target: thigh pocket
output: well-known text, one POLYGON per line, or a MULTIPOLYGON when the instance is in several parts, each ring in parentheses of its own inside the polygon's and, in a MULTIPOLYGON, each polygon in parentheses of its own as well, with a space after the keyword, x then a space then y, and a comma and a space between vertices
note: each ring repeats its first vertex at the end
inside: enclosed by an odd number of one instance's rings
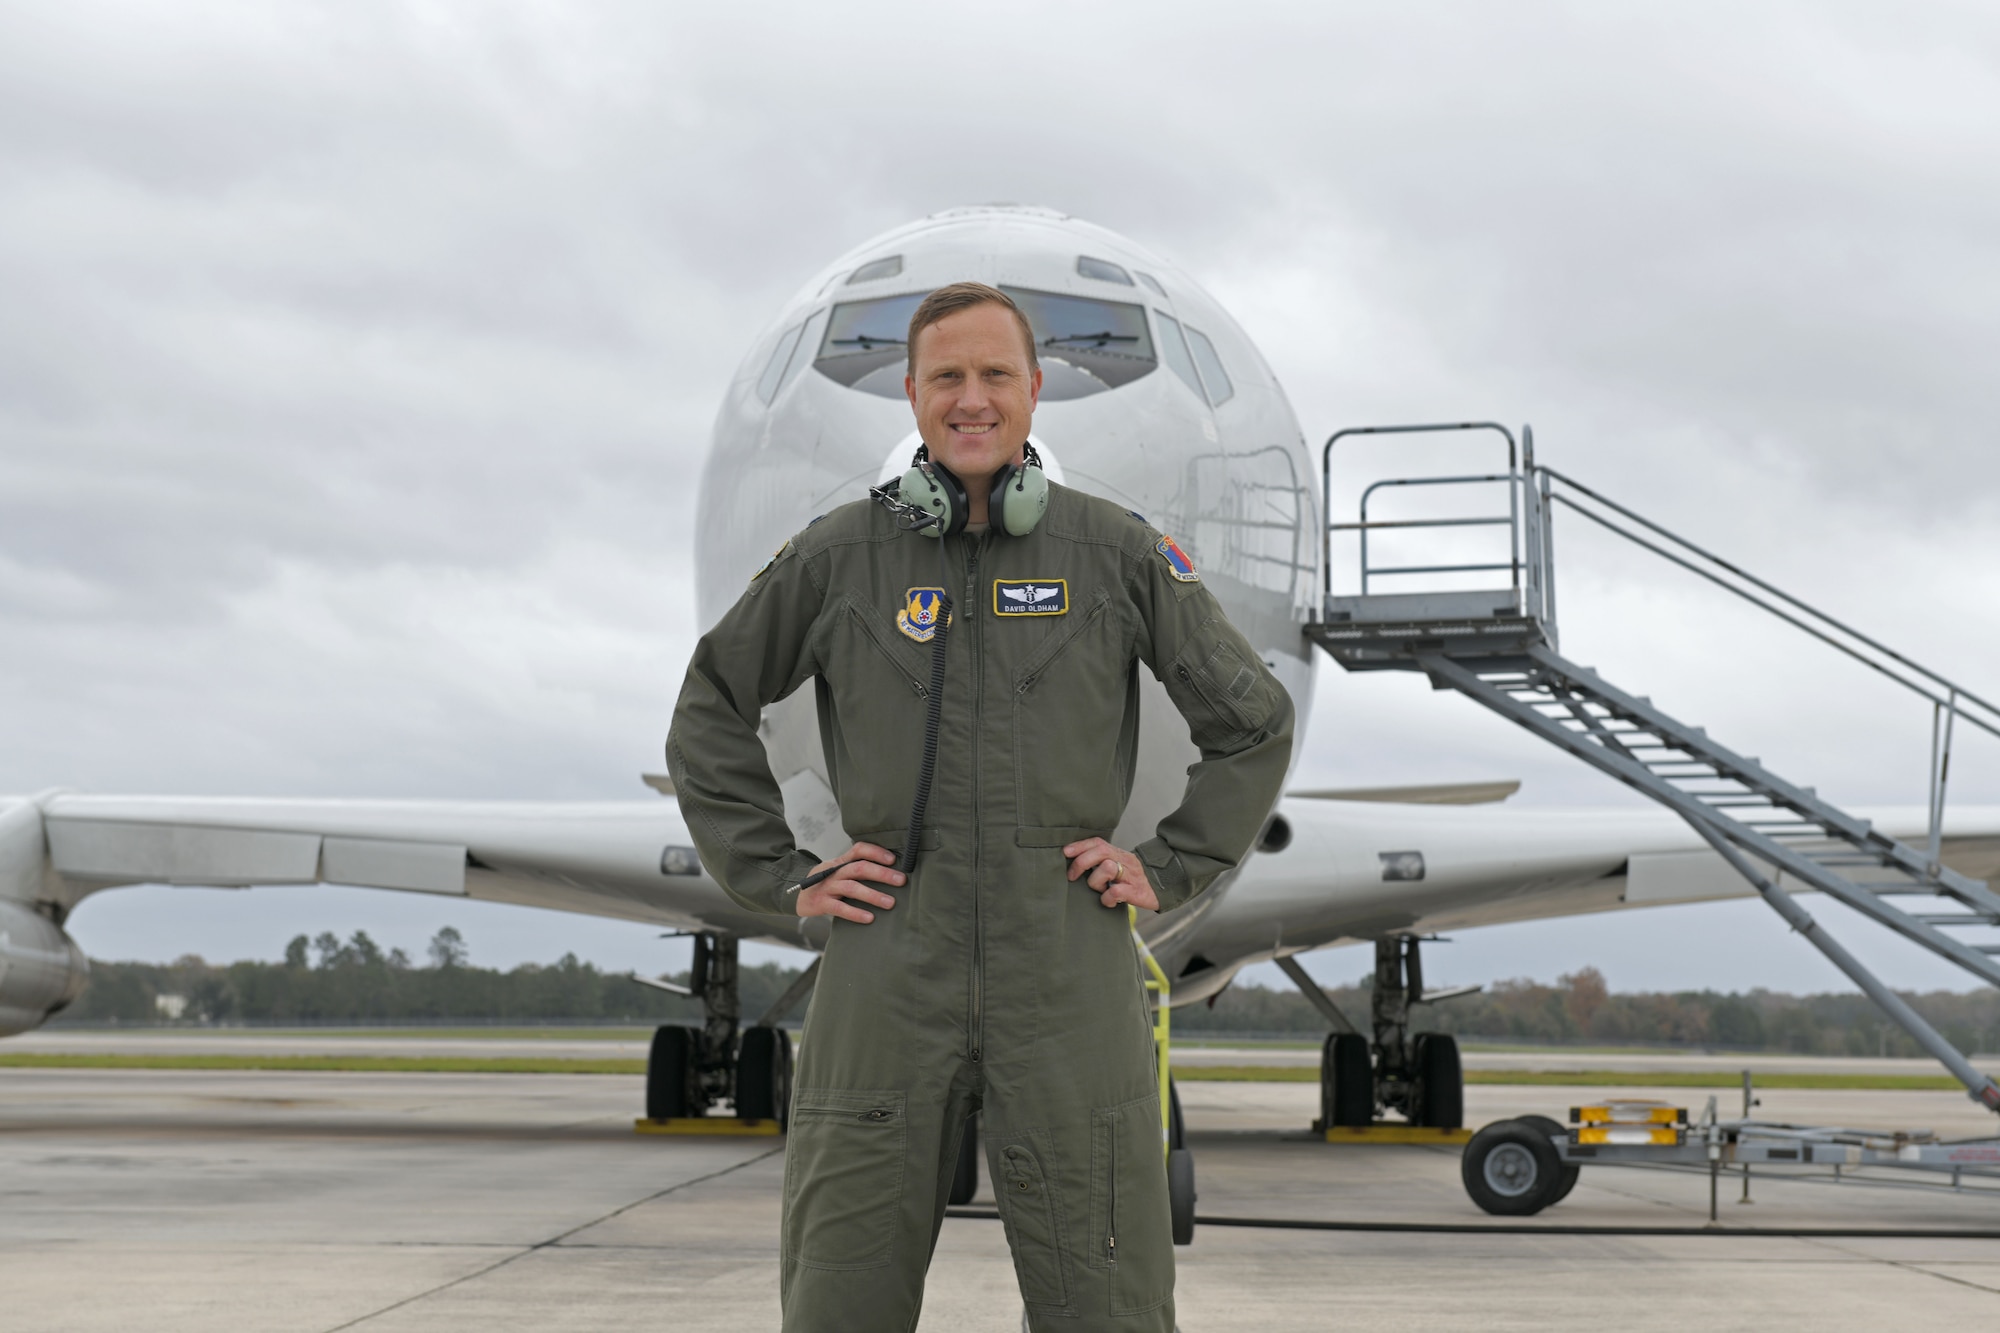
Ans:
POLYGON ((904 1093, 897 1091, 835 1091, 800 1088, 795 1092, 786 1152, 783 1250, 785 1261, 823 1269, 864 1269, 886 1265, 892 1258, 904 1180, 907 1151, 907 1119, 904 1093))
POLYGON ((1063 1307, 1070 1301, 1066 1270, 1065 1221, 1047 1135, 1031 1132, 998 1144, 994 1152, 995 1195, 1002 1215, 1023 1298, 1029 1304, 1063 1307))
POLYGON ((1164 1138, 1157 1094, 1133 1102, 1092 1111, 1091 1230, 1089 1248, 1091 1267, 1109 1270, 1112 1315, 1151 1309, 1172 1297, 1174 1279, 1171 1222, 1164 1154, 1164 1138))

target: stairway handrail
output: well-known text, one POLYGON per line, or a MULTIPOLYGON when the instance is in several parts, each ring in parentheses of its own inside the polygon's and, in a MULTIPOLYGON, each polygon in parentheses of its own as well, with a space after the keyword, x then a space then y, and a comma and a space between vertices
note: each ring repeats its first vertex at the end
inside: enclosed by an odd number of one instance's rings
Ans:
MULTIPOLYGON (((1336 442, 1349 436, 1439 433, 1461 431, 1493 431, 1504 437, 1509 452, 1507 473, 1481 479, 1509 483, 1509 546, 1514 588, 1518 591, 1524 563, 1521 539, 1521 503, 1517 488, 1523 474, 1520 468, 1520 445, 1507 426, 1490 420, 1353 427, 1337 430, 1326 441, 1322 450, 1322 595, 1332 596, 1332 532, 1360 530, 1362 538, 1363 586, 1367 585, 1366 554, 1366 532, 1370 526, 1365 515, 1366 500, 1373 486, 1362 497, 1361 523, 1354 525, 1332 522, 1331 454, 1336 442)), ((1421 527, 1464 526, 1456 521, 1419 520, 1397 526, 1421 527)))
POLYGON ((1629 531, 1555 489, 1548 496, 1613 533, 1705 579, 1816 638, 1939 707, 2000 738, 2000 707, 1956 682, 1763 579, 1550 466, 1530 464, 1534 471, 1570 488, 1773 597, 1933 683, 1943 691, 1943 696, 1896 672, 1819 627, 1768 602, 1700 565, 1629 531), (1968 702, 1984 710, 1992 720, 1965 709, 1968 702))

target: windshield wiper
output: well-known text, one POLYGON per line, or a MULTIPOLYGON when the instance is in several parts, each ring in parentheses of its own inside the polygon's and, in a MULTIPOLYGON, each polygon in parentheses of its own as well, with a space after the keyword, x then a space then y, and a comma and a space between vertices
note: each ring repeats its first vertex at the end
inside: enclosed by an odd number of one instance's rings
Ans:
POLYGON ((907 345, 904 338, 883 337, 861 334, 853 337, 829 340, 832 346, 860 346, 865 349, 875 346, 907 345))
POLYGON ((1043 346, 1054 346, 1059 344, 1087 342, 1102 346, 1112 342, 1139 342, 1138 335, 1120 335, 1107 330, 1101 332, 1060 335, 1051 336, 1043 341, 1043 346))

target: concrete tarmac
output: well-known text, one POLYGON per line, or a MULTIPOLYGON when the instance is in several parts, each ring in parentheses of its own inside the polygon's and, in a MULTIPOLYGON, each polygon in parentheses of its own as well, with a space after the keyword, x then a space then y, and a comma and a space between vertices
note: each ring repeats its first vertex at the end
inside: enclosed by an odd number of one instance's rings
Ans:
MULTIPOLYGON (((640 1083, 635 1077, 0 1069, 0 1328, 35 1333, 213 1330, 750 1330, 776 1328, 775 1244, 782 1157, 773 1140, 639 1138, 630 1131, 640 1083)), ((1689 1227, 1669 1236, 1276 1231, 1204 1226, 1180 1258, 1180 1325, 1188 1333, 1329 1328, 1850 1329, 2000 1325, 2000 1240, 1840 1239, 1700 1234, 1708 1209, 1704 1177, 1593 1166, 1568 1200, 1531 1224, 1689 1227)), ((1489 1226, 1461 1189, 1456 1151, 1411 1147, 1331 1147, 1298 1133, 1316 1110, 1313 1085, 1192 1083, 1182 1087, 1205 1215, 1489 1226)), ((2000 1198, 1759 1179, 1747 1208, 1725 1180, 1725 1226, 2000 1230, 2000 1198)), ((939 1245, 922 1330, 1013 1333, 1021 1316, 1001 1227, 991 1220, 948 1219, 939 1245)), ((1955 1093, 1770 1091, 1760 1113, 1770 1118, 1992 1134, 1992 1119, 1955 1093)), ((1535 1110, 1555 1114, 1605 1088, 1469 1087, 1470 1124, 1535 1110)))

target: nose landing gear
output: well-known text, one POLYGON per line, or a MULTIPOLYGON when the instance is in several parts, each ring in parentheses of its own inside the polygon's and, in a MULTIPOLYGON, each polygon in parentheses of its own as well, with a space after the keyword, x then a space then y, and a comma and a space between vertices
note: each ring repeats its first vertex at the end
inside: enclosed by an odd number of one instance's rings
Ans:
POLYGON ((1314 1131, 1368 1129, 1387 1111, 1399 1112, 1407 1125, 1446 1131, 1458 1131, 1463 1125, 1463 1076, 1456 1037, 1438 1032, 1410 1033, 1412 1007, 1469 992, 1470 988, 1428 993, 1423 988, 1419 938, 1406 936, 1376 940, 1376 962, 1371 991, 1370 1036, 1364 1036, 1292 957, 1279 958, 1279 965, 1336 1030, 1326 1040, 1322 1049, 1321 1112, 1314 1131))
POLYGON ((634 976, 638 983, 702 1000, 704 1021, 699 1029, 671 1023, 655 1029, 649 1052, 642 1131, 661 1133, 743 1132, 782 1133, 788 1123, 791 1098, 792 1049, 789 1034, 776 1025, 807 994, 816 975, 817 959, 753 1026, 740 1031, 740 997, 737 939, 715 932, 697 933, 688 985, 634 976), (720 1103, 732 1103, 734 1116, 716 1117, 711 1113, 720 1103))

